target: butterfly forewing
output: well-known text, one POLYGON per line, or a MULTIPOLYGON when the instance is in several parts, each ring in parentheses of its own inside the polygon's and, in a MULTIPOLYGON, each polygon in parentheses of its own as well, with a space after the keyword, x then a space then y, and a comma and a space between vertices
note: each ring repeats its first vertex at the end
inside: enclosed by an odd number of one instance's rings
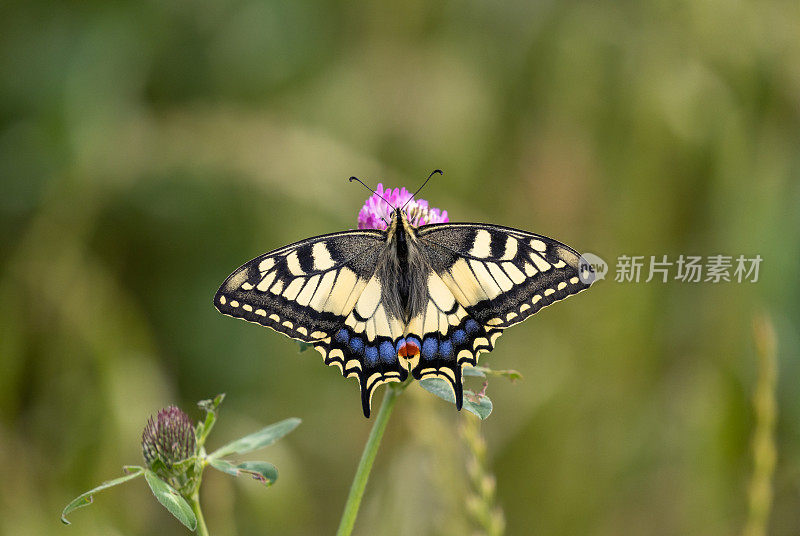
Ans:
POLYGON ((384 244, 383 232, 375 231, 351 231, 308 239, 271 252, 256 258, 245 264, 230 275, 218 290, 214 302, 220 312, 264 325, 298 340, 312 343, 328 339, 349 314, 374 270, 379 250, 384 244))
POLYGON ((586 263, 582 264, 580 254, 564 244, 546 237, 510 228, 485 224, 458 223, 454 224, 436 224, 420 228, 419 237, 431 265, 469 315, 484 326, 503 329, 522 321, 546 306, 588 288, 594 280, 594 274, 586 263))

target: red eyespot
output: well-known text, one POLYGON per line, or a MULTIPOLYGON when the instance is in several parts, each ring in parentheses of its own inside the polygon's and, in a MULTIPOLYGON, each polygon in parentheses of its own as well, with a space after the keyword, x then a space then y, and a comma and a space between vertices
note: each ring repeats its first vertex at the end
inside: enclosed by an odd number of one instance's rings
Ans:
POLYGON ((400 356, 406 358, 415 356, 419 354, 419 347, 412 342, 406 342, 401 345, 398 352, 400 356))

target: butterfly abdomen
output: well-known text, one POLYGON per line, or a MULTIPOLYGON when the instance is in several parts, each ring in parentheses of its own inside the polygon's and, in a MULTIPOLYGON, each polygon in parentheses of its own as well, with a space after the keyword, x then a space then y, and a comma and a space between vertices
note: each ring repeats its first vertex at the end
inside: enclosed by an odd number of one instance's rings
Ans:
POLYGON ((419 250, 415 236, 409 233, 415 232, 402 226, 398 226, 387 235, 387 247, 383 249, 376 268, 380 281, 385 282, 382 286, 382 300, 388 314, 406 324, 415 316, 423 312, 427 304, 428 296, 427 287, 423 284, 427 279, 427 274, 430 270, 419 250))

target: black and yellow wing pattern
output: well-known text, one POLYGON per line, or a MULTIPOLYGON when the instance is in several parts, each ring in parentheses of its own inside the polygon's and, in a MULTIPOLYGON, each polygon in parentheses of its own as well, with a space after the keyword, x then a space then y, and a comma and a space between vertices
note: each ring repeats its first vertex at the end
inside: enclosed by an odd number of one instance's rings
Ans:
POLYGON ((442 330, 443 316, 438 330, 422 322, 422 329, 413 329, 421 336, 420 359, 412 371, 414 378, 440 377, 449 381, 454 390, 459 409, 462 401, 461 373, 463 366, 476 366, 479 354, 492 351, 503 330, 524 320, 544 307, 588 288, 594 280, 594 273, 587 263, 581 263, 580 254, 562 243, 543 236, 501 226, 467 223, 444 223, 420 227, 418 237, 421 251, 431 269, 427 284, 432 303, 436 304, 440 315, 450 313, 450 326, 442 330))
POLYGON ((526 319, 546 306, 588 288, 595 280, 594 272, 588 263, 582 263, 580 254, 566 245, 547 237, 512 228, 486 224, 462 223, 445 223, 420 227, 419 237, 432 267, 442 278, 460 303, 474 319, 486 327, 505 329, 526 319))
POLYGON ((381 287, 373 276, 385 241, 385 233, 377 230, 359 230, 324 235, 295 243, 265 254, 246 263, 231 274, 217 291, 214 301, 216 308, 224 314, 263 325, 297 340, 312 344, 323 356, 325 364, 339 367, 345 377, 357 376, 365 399, 365 414, 369 415, 369 399, 374 388, 388 380, 401 381, 407 379, 407 370, 401 367, 397 357, 389 358, 385 343, 391 343, 393 348, 402 331, 397 322, 390 322, 380 304, 381 287))
POLYGON ((232 273, 218 290, 214 302, 219 312, 267 326, 292 338, 312 344, 328 365, 337 366, 345 377, 355 376, 359 382, 363 413, 368 417, 375 388, 384 383, 405 381, 410 373, 416 379, 439 377, 451 384, 459 410, 463 402, 462 367, 476 365, 479 353, 491 351, 503 330, 521 321, 547 305, 587 288, 595 277, 577 252, 555 240, 519 230, 486 224, 431 224, 414 230, 410 248, 414 261, 401 268, 411 289, 402 290, 401 276, 382 268, 397 261, 391 232, 375 230, 350 231, 317 237, 292 244, 253 259, 232 273), (397 306, 403 293, 417 296, 413 306, 402 311, 397 306))

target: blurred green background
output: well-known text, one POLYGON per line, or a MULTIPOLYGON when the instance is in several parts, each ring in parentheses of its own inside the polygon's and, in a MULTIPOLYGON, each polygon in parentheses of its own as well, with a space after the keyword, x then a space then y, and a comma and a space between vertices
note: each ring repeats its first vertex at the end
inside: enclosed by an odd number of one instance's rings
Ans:
MULTIPOLYGON (((759 534, 768 510, 770 535, 800 533, 800 270, 800 5, 794 0, 638 2, 298 2, 278 0, 64 2, 8 0, 0 6, 0 516, 1 534, 184 534, 184 529, 153 500, 142 480, 101 494, 65 528, 57 521, 61 508, 76 495, 141 460, 139 438, 148 415, 173 402, 199 418, 194 402, 223 391, 228 394, 209 448, 291 415, 304 421, 287 439, 254 456, 277 464, 282 476, 272 489, 212 473, 204 484, 202 499, 213 534, 333 534, 370 423, 361 416, 357 386, 286 338, 215 312, 210 300, 232 269, 263 252, 308 236, 352 228, 366 192, 345 178, 413 188, 434 168, 443 169, 422 195, 457 221, 489 221, 546 234, 609 260, 612 277, 508 332, 484 363, 522 371, 524 381, 491 380, 488 390, 496 411, 480 428, 488 443, 488 469, 497 476, 497 495, 511 535, 710 535, 759 534), (618 255, 762 255, 758 283, 615 283, 612 274, 618 255), (777 338, 778 386, 769 383, 769 350, 759 359, 752 324, 762 313, 770 317, 777 338), (773 494, 748 495, 752 480, 769 485, 771 445, 777 449, 773 494), (758 428, 767 440, 756 463, 750 441, 758 428), (753 403, 760 372, 764 379, 760 420, 753 403), (769 400, 777 398, 774 446, 770 438, 769 400)), ((470 417, 413 386, 399 402, 377 460, 355 532, 360 535, 452 535, 475 530, 464 506, 470 493, 459 423, 470 417)))

